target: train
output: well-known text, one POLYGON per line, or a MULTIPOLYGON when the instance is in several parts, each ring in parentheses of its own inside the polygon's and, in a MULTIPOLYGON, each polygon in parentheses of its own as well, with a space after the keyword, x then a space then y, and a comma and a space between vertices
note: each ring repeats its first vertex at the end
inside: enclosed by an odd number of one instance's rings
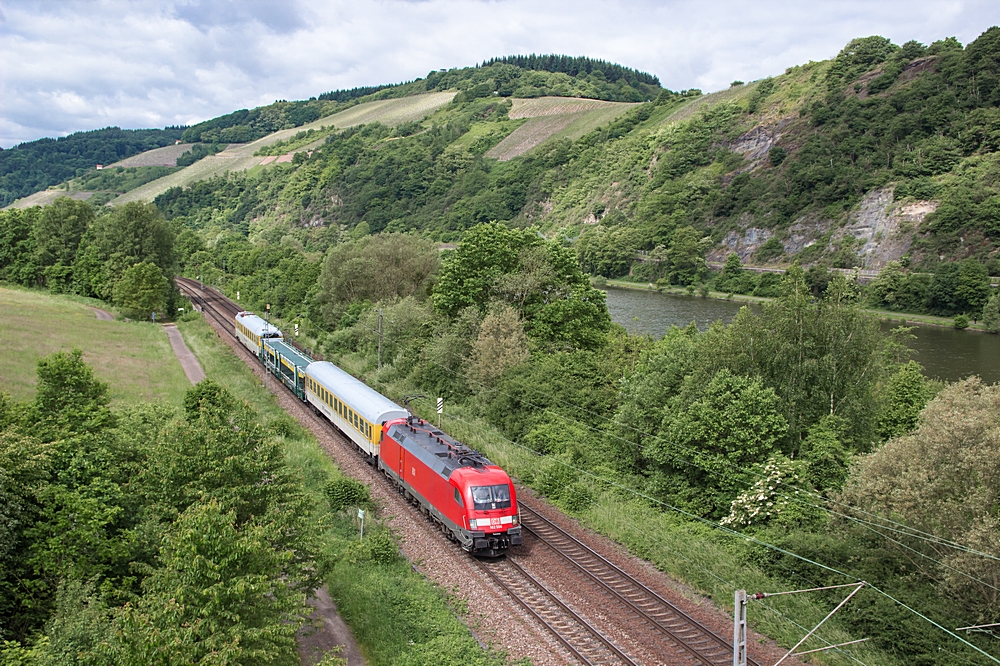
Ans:
POLYGON ((328 421, 353 442, 355 448, 450 538, 471 554, 483 557, 503 556, 512 547, 523 543, 515 487, 506 472, 485 457, 409 411, 330 362, 316 361, 286 341, 281 330, 254 313, 243 311, 236 314, 234 325, 237 339, 299 399, 328 421))

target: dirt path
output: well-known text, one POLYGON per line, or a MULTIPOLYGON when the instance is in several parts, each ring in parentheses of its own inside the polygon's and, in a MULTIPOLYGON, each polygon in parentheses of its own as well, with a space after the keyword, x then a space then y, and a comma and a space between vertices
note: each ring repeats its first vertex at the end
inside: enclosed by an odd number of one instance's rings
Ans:
POLYGON ((112 314, 104 310, 97 308, 90 308, 94 311, 95 315, 98 320, 109 321, 115 320, 112 314))
POLYGON ((187 346, 175 324, 165 324, 163 327, 166 332, 173 350, 187 377, 192 384, 196 384, 207 377, 206 376, 199 362, 187 346))
POLYGON ((340 657, 346 657, 348 666, 365 666, 365 662, 350 629, 338 614, 335 602, 331 599, 325 586, 316 591, 316 597, 308 601, 316 609, 310 617, 310 621, 298 634, 299 655, 303 665, 310 666, 317 663, 326 652, 341 646, 340 657))

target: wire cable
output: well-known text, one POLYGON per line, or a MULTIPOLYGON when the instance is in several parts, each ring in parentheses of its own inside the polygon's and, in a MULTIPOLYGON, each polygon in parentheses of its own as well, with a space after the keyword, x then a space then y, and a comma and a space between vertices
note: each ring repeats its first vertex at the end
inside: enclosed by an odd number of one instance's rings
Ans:
MULTIPOLYGON (((1000 664, 1000 660, 917 610, 881 589, 854 576, 822 563, 798 554, 776 545, 763 541, 752 535, 745 534, 709 520, 612 480, 603 478, 587 470, 582 469, 559 458, 542 453, 509 439, 495 434, 498 438, 538 456, 545 457, 603 484, 607 484, 646 500, 660 505, 730 536, 748 541, 843 577, 854 582, 865 582, 866 586, 895 603, 899 606, 989 659, 995 663, 1000 664)), ((482 427, 449 413, 449 417, 483 431, 482 427)))

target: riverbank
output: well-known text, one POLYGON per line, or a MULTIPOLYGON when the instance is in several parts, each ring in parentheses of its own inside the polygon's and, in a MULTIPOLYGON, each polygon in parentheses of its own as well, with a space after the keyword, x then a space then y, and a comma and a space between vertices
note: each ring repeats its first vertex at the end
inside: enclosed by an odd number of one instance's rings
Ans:
MULTIPOLYGON (((693 296, 729 302, 763 303, 775 300, 769 297, 759 297, 750 295, 730 294, 724 292, 710 291, 704 296, 680 286, 658 287, 651 283, 643 284, 621 280, 608 279, 604 285, 611 288, 660 293, 678 296, 693 296)), ((916 325, 954 329, 954 318, 894 311, 871 308, 864 309, 884 321, 898 321, 900 325, 916 325)), ((971 322, 966 330, 982 332, 988 332, 983 324, 971 322)))

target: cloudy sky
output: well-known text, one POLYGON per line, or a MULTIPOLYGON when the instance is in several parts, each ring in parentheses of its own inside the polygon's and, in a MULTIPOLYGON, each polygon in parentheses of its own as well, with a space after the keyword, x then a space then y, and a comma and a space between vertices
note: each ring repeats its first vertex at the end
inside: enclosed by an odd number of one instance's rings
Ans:
POLYGON ((606 59, 656 74, 671 89, 702 88, 705 92, 727 87, 732 79, 751 80, 782 72, 787 66, 833 57, 850 38, 881 33, 899 44, 913 38, 926 43, 951 35, 966 44, 1000 20, 1000 4, 993 0, 774 0, 767 2, 656 0, 354 0, 0 0, 0 147, 7 148, 19 142, 113 125, 128 128, 189 124, 241 108, 266 104, 278 99, 303 99, 329 90, 413 79, 435 69, 471 65, 493 56, 521 53, 561 53, 606 59))

